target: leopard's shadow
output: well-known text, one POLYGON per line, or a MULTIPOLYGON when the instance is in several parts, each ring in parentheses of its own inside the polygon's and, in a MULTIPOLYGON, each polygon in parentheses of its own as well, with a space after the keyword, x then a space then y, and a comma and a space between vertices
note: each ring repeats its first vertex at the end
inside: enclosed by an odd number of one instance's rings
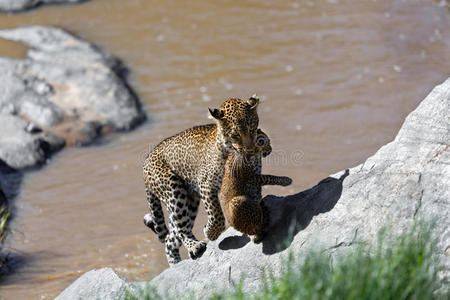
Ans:
MULTIPOLYGON (((291 195, 283 197, 269 195, 263 198, 270 211, 270 223, 266 234, 262 242, 262 249, 263 253, 269 255, 285 250, 291 243, 296 234, 300 231, 308 227, 313 217, 321 213, 325 213, 331 210, 336 204, 341 197, 343 181, 349 174, 348 168, 343 175, 339 178, 328 177, 322 180, 315 186, 307 190, 291 195)), ((231 236, 224 239, 219 243, 219 248, 223 250, 235 249, 244 247, 251 239, 244 235, 242 236, 231 236)))

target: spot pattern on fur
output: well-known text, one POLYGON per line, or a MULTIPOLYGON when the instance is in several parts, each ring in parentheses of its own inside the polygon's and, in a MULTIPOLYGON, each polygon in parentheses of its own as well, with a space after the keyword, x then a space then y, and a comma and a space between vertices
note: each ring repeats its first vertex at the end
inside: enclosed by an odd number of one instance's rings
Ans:
POLYGON ((143 172, 149 209, 149 213, 144 216, 144 223, 157 234, 159 240, 165 244, 166 257, 170 265, 180 262, 179 247, 184 244, 192 260, 200 257, 206 249, 206 242, 197 240, 192 231, 200 200, 204 203, 208 218, 204 231, 205 237, 210 240, 216 240, 225 229, 225 220, 218 197, 222 181, 226 159, 231 148, 238 155, 248 155, 254 152, 255 147, 256 131, 259 121, 256 109, 259 102, 258 98, 253 97, 248 100, 242 100, 234 98, 227 100, 217 109, 210 109, 210 113, 215 120, 215 124, 211 124, 193 127, 168 138, 157 145, 146 159, 143 166, 143 172), (165 205, 168 213, 168 226, 166 226, 161 203, 165 205))

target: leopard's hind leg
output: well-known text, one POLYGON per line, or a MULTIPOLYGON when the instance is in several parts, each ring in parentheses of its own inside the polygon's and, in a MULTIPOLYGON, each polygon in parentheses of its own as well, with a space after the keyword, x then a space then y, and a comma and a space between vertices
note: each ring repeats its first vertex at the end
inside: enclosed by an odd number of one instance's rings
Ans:
MULTIPOLYGON (((199 195, 189 195, 187 205, 189 220, 188 224, 187 224, 185 229, 186 231, 186 235, 190 237, 192 241, 193 240, 197 241, 192 231, 197 214, 200 201, 199 195)), ((202 256, 206 249, 206 242, 202 241, 194 244, 188 248, 189 254, 192 259, 196 259, 202 256)))
POLYGON ((181 243, 176 226, 173 220, 170 216, 169 218, 169 232, 167 236, 166 235, 165 248, 165 252, 167 260, 170 266, 172 266, 176 264, 181 261, 181 257, 179 251, 181 244, 181 243))
POLYGON ((156 194, 166 206, 170 221, 172 222, 170 233, 176 235, 178 238, 186 248, 191 258, 195 259, 201 256, 206 249, 206 243, 202 241, 198 241, 192 232, 192 229, 198 207, 198 199, 195 203, 191 203, 192 198, 191 194, 189 194, 184 181, 169 170, 165 179, 169 182, 167 185, 171 189, 161 189, 160 194, 156 194))
POLYGON ((165 242, 167 234, 168 234, 168 230, 165 223, 164 216, 160 200, 159 200, 149 188, 146 188, 147 198, 149 209, 150 212, 143 217, 144 224, 157 234, 159 241, 163 243, 165 242))
POLYGON ((264 237, 267 233, 270 221, 270 211, 269 209, 264 202, 265 201, 260 201, 259 205, 260 205, 262 213, 262 225, 259 233, 251 237, 253 242, 256 243, 260 243, 264 237))
MULTIPOLYGON (((199 199, 189 195, 187 198, 187 214, 186 225, 180 227, 179 218, 176 214, 177 209, 172 213, 172 207, 168 207, 169 215, 169 233, 166 239, 166 244, 165 251, 168 262, 171 266, 177 263, 181 260, 179 252, 179 249, 182 243, 187 248, 189 255, 192 259, 197 259, 203 254, 206 249, 206 243, 202 241, 197 241, 192 232, 193 225, 198 211, 199 199)), ((182 211, 184 215, 184 208, 182 211)), ((179 208, 181 207, 177 206, 175 207, 179 208)), ((183 223, 180 225, 184 225, 184 221, 183 223)))

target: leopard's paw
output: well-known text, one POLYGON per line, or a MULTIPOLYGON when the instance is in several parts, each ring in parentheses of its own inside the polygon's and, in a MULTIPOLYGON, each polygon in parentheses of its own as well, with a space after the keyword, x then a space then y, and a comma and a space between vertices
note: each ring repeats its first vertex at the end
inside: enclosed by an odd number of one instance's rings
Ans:
POLYGON ((206 242, 202 241, 199 241, 189 252, 189 254, 190 258, 195 260, 196 259, 200 258, 206 250, 207 249, 207 245, 206 242))

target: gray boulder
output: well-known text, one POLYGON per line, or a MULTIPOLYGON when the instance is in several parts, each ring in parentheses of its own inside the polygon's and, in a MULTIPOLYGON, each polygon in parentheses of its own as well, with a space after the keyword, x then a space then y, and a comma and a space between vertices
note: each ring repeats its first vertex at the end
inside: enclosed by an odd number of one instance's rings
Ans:
POLYGON ((38 6, 44 4, 65 4, 78 3, 88 1, 86 0, 0 0, 0 11, 7 12, 19 12, 27 10, 38 6))
POLYGON ((43 133, 40 131, 35 132, 33 126, 28 122, 19 117, 12 115, 0 113, 0 128, 3 128, 0 132, 0 159, 4 161, 9 166, 16 169, 31 167, 42 164, 51 153, 56 151, 63 147, 65 143, 63 139, 59 138, 47 133, 43 133))
POLYGON ((111 300, 122 299, 127 290, 128 292, 135 294, 136 292, 136 288, 122 277, 118 275, 110 268, 105 268, 98 270, 91 270, 79 278, 54 299, 57 300, 73 300, 100 299, 104 300, 111 299, 111 300))
POLYGON ((31 47, 25 59, 0 58, 0 124, 8 129, 0 132, 0 159, 15 168, 22 168, 36 165, 45 160, 49 153, 61 148, 61 137, 70 145, 87 145, 100 135, 102 131, 131 129, 144 120, 145 116, 135 94, 126 83, 124 76, 126 70, 119 60, 103 52, 95 46, 59 28, 39 26, 32 26, 12 29, 0 29, 0 37, 23 43, 31 47))
MULTIPOLYGON (((379 149, 377 153, 358 166, 327 177, 310 189, 287 197, 266 196, 265 200, 271 211, 271 220, 268 234, 260 245, 253 244, 249 238, 230 228, 215 242, 210 242, 204 255, 198 260, 185 260, 154 278, 149 284, 163 294, 167 292, 182 295, 192 289, 198 298, 207 298, 215 291, 231 288, 243 278, 244 291, 253 292, 261 285, 261 268, 269 267, 277 273, 280 269, 281 258, 291 248, 301 259, 310 248, 322 247, 332 255, 338 251, 344 251, 361 242, 375 242, 379 228, 389 224, 396 234, 411 227, 415 219, 436 219, 435 234, 439 237, 438 254, 445 267, 441 275, 449 277, 450 273, 450 103, 450 79, 436 87, 406 119, 395 140, 379 149)), ((75 296, 91 286, 85 285, 78 291, 72 290, 75 296)), ((109 298, 107 294, 98 294, 98 298, 109 298)))

